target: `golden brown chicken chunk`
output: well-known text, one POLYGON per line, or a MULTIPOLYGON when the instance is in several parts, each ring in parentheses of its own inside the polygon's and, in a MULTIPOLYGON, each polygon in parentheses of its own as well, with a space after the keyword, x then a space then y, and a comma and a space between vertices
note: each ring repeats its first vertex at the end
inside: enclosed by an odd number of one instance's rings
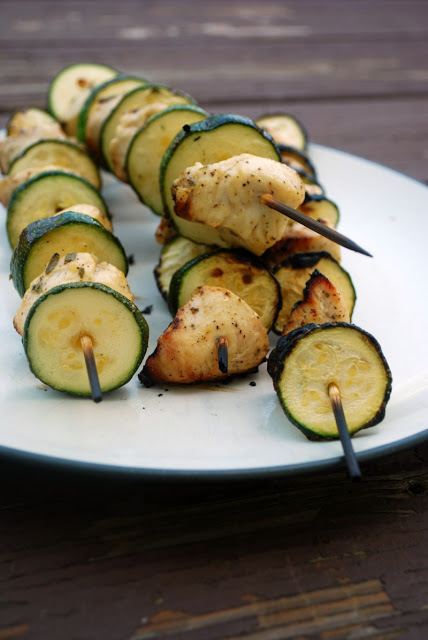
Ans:
POLYGON ((182 383, 187 384, 205 381, 210 381, 253 371, 265 360, 269 345, 267 332, 257 314, 242 299, 226 289, 205 285, 197 288, 191 299, 179 309, 173 321, 159 339, 155 351, 149 356, 139 376, 140 381, 147 386, 157 383, 182 383), (220 370, 218 352, 219 342, 224 337, 228 345, 228 370, 225 374, 220 370))
POLYGON ((261 196, 268 194, 294 208, 301 204, 305 195, 305 188, 299 176, 293 169, 275 160, 258 157, 250 154, 242 154, 211 165, 203 165, 199 163, 186 169, 173 184, 172 193, 175 203, 175 212, 179 217, 216 229, 221 240, 231 247, 242 247, 259 256, 283 236, 290 222, 287 217, 271 209, 260 201, 261 196))

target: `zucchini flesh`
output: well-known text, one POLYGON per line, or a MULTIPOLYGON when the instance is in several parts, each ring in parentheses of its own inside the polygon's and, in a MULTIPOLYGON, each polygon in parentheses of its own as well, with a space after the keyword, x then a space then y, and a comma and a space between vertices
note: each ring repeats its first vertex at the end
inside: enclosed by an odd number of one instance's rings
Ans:
POLYGON ((162 215, 163 209, 159 181, 159 174, 162 158, 168 146, 182 127, 204 119, 208 117, 208 113, 197 107, 190 105, 176 105, 168 108, 155 115, 147 121, 146 125, 136 133, 129 147, 126 160, 126 170, 129 182, 143 203, 152 209, 155 214, 162 215))
POLYGON ((180 131, 169 146, 163 157, 160 172, 161 191, 163 202, 164 214, 171 218, 179 233, 184 236, 196 242, 223 247, 228 245, 220 238, 216 229, 181 218, 174 213, 174 202, 171 192, 171 186, 186 168, 194 165, 199 162, 205 165, 212 164, 243 153, 248 153, 253 155, 280 161, 278 149, 271 138, 256 126, 250 119, 230 114, 222 114, 210 117, 200 122, 192 124, 180 131))
POLYGON ((110 142, 115 137, 116 130, 121 118, 127 111, 139 109, 155 103, 162 103, 165 107, 177 104, 194 104, 195 101, 188 95, 170 88, 164 85, 156 84, 147 84, 142 87, 137 87, 125 94, 105 119, 100 132, 99 145, 102 157, 108 169, 113 172, 114 166, 110 156, 110 142))
POLYGON ((22 297, 33 280, 42 273, 54 253, 62 257, 68 254, 77 253, 89 253, 97 257, 99 262, 107 262, 118 268, 126 275, 128 270, 128 261, 124 250, 119 240, 98 222, 87 215, 70 211, 63 214, 34 221, 23 230, 11 259, 11 272, 14 286, 22 297))
POLYGON ((54 216, 62 210, 81 203, 95 206, 108 216, 107 208, 101 195, 91 184, 81 177, 69 173, 58 171, 51 171, 36 175, 15 190, 9 202, 7 213, 7 231, 10 244, 14 249, 18 241, 19 236, 23 229, 35 220, 54 216))
POLYGON ((66 67, 57 74, 51 83, 48 93, 48 103, 50 113, 58 120, 63 123, 70 123, 70 127, 67 133, 75 136, 77 128, 77 116, 86 98, 94 87, 117 75, 118 71, 106 65, 95 63, 78 63, 66 67))
POLYGON ((288 145, 278 145, 282 160, 282 162, 290 166, 296 170, 305 172, 311 179, 316 179, 316 169, 308 156, 298 149, 288 145))
POLYGON ((109 287, 95 283, 82 282, 56 286, 36 301, 29 312, 24 328, 23 343, 30 367, 35 376, 52 388, 75 395, 87 396, 91 394, 80 338, 85 335, 91 336, 101 389, 106 392, 123 385, 130 380, 141 362, 147 349, 148 331, 147 323, 138 308, 129 300, 109 287))
POLYGON ((145 80, 134 76, 120 75, 112 79, 97 87, 90 93, 80 111, 78 121, 77 137, 82 142, 86 143, 88 149, 91 154, 97 156, 99 153, 99 144, 100 132, 105 119, 119 102, 124 94, 139 86, 146 84, 145 80))
POLYGON ((301 329, 297 329, 281 339, 269 359, 268 368, 282 407, 288 418, 310 439, 335 439, 339 437, 328 393, 328 385, 333 381, 339 388, 349 432, 353 434, 362 429, 379 423, 384 417, 386 405, 390 397, 392 380, 391 372, 379 345, 375 338, 356 326, 345 323, 308 325, 301 329))
POLYGON ((356 297, 355 289, 349 274, 332 256, 325 252, 295 254, 275 268, 273 272, 280 285, 282 293, 282 307, 278 315, 275 325, 275 331, 281 333, 284 325, 288 320, 294 305, 303 298, 305 286, 311 275, 316 269, 326 277, 340 293, 351 317, 355 305, 356 297))
POLYGON ((68 170, 79 175, 87 180, 97 189, 101 189, 101 181, 99 171, 96 164, 90 156, 78 146, 68 141, 56 140, 40 140, 25 149, 12 163, 9 168, 8 175, 15 175, 20 172, 28 169, 39 168, 49 165, 55 165, 66 171, 68 170))
POLYGON ((277 144, 288 145, 300 150, 305 151, 308 141, 308 136, 306 128, 303 125, 295 116, 287 113, 280 113, 264 115, 260 117, 255 121, 258 126, 266 130, 270 134, 277 144))
POLYGON ((169 241, 163 248, 157 265, 154 271, 156 282, 159 290, 163 298, 167 300, 171 280, 174 273, 186 263, 200 255, 207 253, 214 249, 206 245, 201 245, 181 236, 176 236, 169 241))
POLYGON ((251 254, 243 251, 233 250, 219 250, 197 257, 184 265, 173 275, 169 289, 168 302, 171 313, 175 314, 178 308, 188 302, 197 287, 204 285, 220 287, 231 291, 245 301, 258 315, 265 328, 269 330, 274 323, 281 303, 281 293, 278 283, 267 268, 251 254))
POLYGON ((312 218, 319 220, 319 219, 327 221, 331 227, 336 228, 339 222, 340 216, 340 212, 337 204, 322 194, 311 194, 307 193, 304 202, 300 205, 299 210, 312 218))

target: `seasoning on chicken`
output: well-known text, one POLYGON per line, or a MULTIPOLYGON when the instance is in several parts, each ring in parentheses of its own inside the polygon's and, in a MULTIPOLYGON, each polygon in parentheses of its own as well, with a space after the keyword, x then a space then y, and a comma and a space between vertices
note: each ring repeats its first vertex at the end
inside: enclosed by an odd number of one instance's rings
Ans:
POLYGON ((258 315, 241 298, 224 288, 204 285, 197 288, 191 299, 179 309, 173 321, 158 340, 156 349, 149 357, 139 375, 140 380, 146 387, 158 383, 180 383, 185 384, 222 379, 228 376, 254 372, 265 359, 269 348, 269 342, 267 332, 258 315), (228 347, 227 374, 220 371, 218 353, 219 341, 225 337, 228 347))
POLYGON ((47 265, 44 273, 39 276, 31 283, 22 300, 13 322, 16 331, 22 336, 26 318, 31 308, 37 299, 56 286, 72 282, 95 282, 103 284, 118 292, 133 302, 134 297, 129 288, 125 275, 114 266, 106 262, 99 263, 95 256, 87 253, 70 253, 61 259, 58 254, 54 254, 47 265))
POLYGON ((175 203, 175 212, 180 218, 206 225, 217 230, 221 240, 231 247, 242 247, 259 256, 277 242, 284 234, 290 223, 289 219, 260 202, 260 197, 268 194, 294 208, 298 207, 303 201, 305 196, 304 186, 297 173, 288 166, 274 160, 259 157, 249 154, 241 154, 214 164, 204 166, 200 162, 186 169, 172 185, 172 193, 175 203))

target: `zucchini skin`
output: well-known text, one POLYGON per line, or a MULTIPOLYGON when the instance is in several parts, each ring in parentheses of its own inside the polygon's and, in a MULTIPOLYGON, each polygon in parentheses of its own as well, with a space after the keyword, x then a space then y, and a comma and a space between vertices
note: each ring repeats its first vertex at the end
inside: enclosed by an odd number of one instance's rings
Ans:
MULTIPOLYGON (((22 340, 24 349, 28 359, 30 369, 35 376, 39 377, 32 367, 30 358, 28 358, 29 328, 31 320, 38 307, 48 296, 60 294, 65 290, 70 289, 81 289, 88 288, 97 289, 113 296, 127 307, 132 313, 140 329, 141 335, 141 348, 135 359, 134 363, 126 376, 112 386, 107 389, 103 389, 103 392, 111 391, 125 385, 132 377, 142 362, 146 352, 148 344, 149 332, 149 327, 143 315, 136 305, 123 295, 107 286, 96 282, 86 282, 75 282, 57 286, 51 289, 43 295, 34 303, 29 312, 26 319, 22 340)), ((59 391, 64 392, 75 397, 89 397, 90 393, 85 395, 48 385, 59 391)), ((43 382, 42 378, 38 378, 43 382)))
POLYGON ((270 142, 276 154, 278 162, 281 162, 281 156, 278 147, 270 134, 255 124, 254 121, 247 117, 233 114, 215 114, 205 119, 187 126, 182 129, 175 137, 167 149, 163 157, 161 164, 159 177, 161 186, 162 197, 164 204, 164 215, 169 216, 164 184, 164 179, 167 166, 174 152, 184 139, 192 135, 199 133, 212 131, 220 127, 239 124, 250 127, 257 130, 266 140, 270 142))
POLYGON ((387 384, 382 404, 377 413, 369 420, 352 433, 352 435, 363 429, 379 424, 385 417, 386 406, 390 398, 392 387, 392 376, 390 368, 383 353, 380 345, 374 336, 356 325, 342 322, 336 323, 314 324, 308 324, 300 328, 294 330, 280 338, 276 346, 269 355, 267 365, 267 369, 268 373, 272 379, 274 387, 280 401, 283 410, 290 422, 300 430, 309 440, 316 441, 324 441, 337 440, 339 436, 331 436, 319 435, 305 426, 300 422, 296 420, 289 410, 279 390, 279 385, 286 359, 290 356, 297 344, 309 334, 316 331, 328 330, 330 328, 351 328, 361 333, 370 343, 376 350, 384 367, 387 379, 387 384))
POLYGON ((87 215, 74 212, 66 212, 66 213, 51 217, 37 220, 26 227, 21 234, 17 245, 11 257, 10 267, 13 283, 15 288, 21 297, 25 294, 26 289, 24 281, 25 264, 28 256, 33 246, 48 232, 65 225, 77 223, 81 223, 94 226, 99 229, 101 233, 105 233, 119 248, 123 255, 126 266, 125 276, 128 271, 128 262, 125 251, 119 239, 96 220, 87 215))
MULTIPOLYGON (((252 266, 256 269, 262 271, 270 276, 272 283, 275 287, 277 299, 276 309, 272 319, 271 326, 266 329, 270 330, 275 323, 282 305, 282 297, 281 288, 278 282, 270 270, 261 259, 248 252, 243 249, 225 249, 219 248, 195 257, 186 263, 173 274, 171 281, 167 300, 169 311, 173 316, 177 313, 181 284, 187 273, 193 268, 205 260, 211 258, 215 259, 216 256, 229 256, 237 261, 252 266)), ((243 292, 234 291, 235 295, 243 298, 243 292)), ((196 286, 203 286, 206 282, 201 282, 196 286)))

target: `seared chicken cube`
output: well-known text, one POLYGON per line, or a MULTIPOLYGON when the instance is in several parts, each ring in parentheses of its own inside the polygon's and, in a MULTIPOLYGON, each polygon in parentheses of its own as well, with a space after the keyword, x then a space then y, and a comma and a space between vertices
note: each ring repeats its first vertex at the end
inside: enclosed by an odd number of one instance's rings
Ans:
POLYGON ((139 375, 140 381, 147 386, 159 383, 181 383, 185 384, 222 379, 228 376, 253 372, 265 360, 269 347, 268 334, 259 317, 247 303, 227 289, 205 285, 197 288, 190 300, 179 309, 173 321, 158 340, 156 349, 149 357, 139 375), (228 369, 226 374, 219 369, 218 349, 220 341, 225 338, 228 345, 228 369))
POLYGON ((341 294, 327 278, 317 270, 315 270, 306 284, 302 300, 296 303, 289 317, 288 322, 283 326, 282 335, 286 335, 293 330, 312 323, 317 324, 344 322, 350 323, 350 314, 346 304, 341 294))
POLYGON ((258 157, 250 154, 241 154, 217 163, 205 166, 200 163, 186 169, 172 185, 172 193, 175 203, 175 213, 181 218, 206 225, 217 230, 220 237, 228 246, 245 248, 257 255, 261 255, 282 237, 291 223, 289 218, 271 209, 260 201, 261 196, 268 194, 294 208, 298 207, 303 201, 305 196, 305 188, 299 176, 293 169, 275 160, 258 157))

